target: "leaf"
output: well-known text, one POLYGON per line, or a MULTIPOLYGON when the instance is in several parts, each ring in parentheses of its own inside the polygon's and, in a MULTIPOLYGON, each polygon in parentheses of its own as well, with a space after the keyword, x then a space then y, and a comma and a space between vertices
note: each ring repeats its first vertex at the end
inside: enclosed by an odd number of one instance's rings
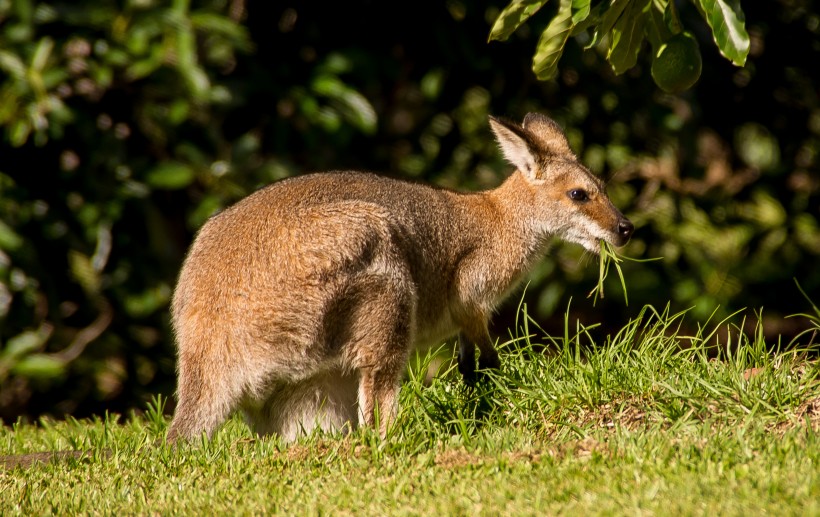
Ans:
POLYGON ((574 26, 570 34, 574 36, 588 30, 592 27, 598 25, 601 20, 601 14, 606 11, 604 3, 599 3, 590 9, 588 13, 581 19, 579 19, 579 14, 575 10, 575 4, 573 8, 574 10, 573 18, 574 26))
POLYGON ((336 76, 353 72, 355 66, 350 56, 337 52, 332 52, 316 66, 315 71, 318 76, 336 76))
POLYGON ((498 16, 491 30, 488 41, 504 41, 519 27, 530 17, 542 7, 549 0, 513 0, 498 16))
POLYGON ((43 379, 56 377, 62 374, 65 364, 60 360, 45 354, 33 354, 22 359, 11 369, 15 374, 23 377, 32 378, 41 378, 43 379))
POLYGON ((185 80, 187 86, 192 95, 196 99, 204 99, 210 87, 210 82, 207 75, 198 63, 195 33, 188 25, 180 25, 176 32, 176 49, 177 67, 185 80))
POLYGON ((573 25, 577 25, 581 23, 586 20, 590 13, 590 8, 591 0, 572 0, 572 21, 573 25))
POLYGON ((750 44, 750 39, 745 27, 745 17, 738 2, 734 0, 698 0, 704 16, 712 31, 714 39, 722 55, 738 66, 743 66, 748 55, 750 44))
POLYGON ((635 65, 637 61, 637 57, 644 39, 644 28, 648 14, 650 0, 633 0, 616 23, 612 30, 612 37, 607 58, 616 74, 620 75, 635 65))
MULTIPOLYGON (((664 12, 664 21, 666 25, 674 35, 683 31, 683 27, 678 16, 674 0, 669 0, 666 4, 664 12)), ((656 2, 662 2, 665 0, 653 0, 656 2)))
POLYGON ((0 220, 0 250, 15 251, 21 247, 23 243, 23 238, 10 227, 4 221, 0 220))
POLYGON ((351 89, 347 89, 337 100, 341 102, 338 110, 343 117, 365 134, 375 134, 377 127, 377 116, 375 110, 369 100, 359 93, 351 89))
POLYGON ((139 318, 148 316, 167 304, 170 297, 171 290, 165 283, 149 288, 140 293, 136 293, 126 296, 124 300, 124 307, 126 312, 129 316, 139 318))
POLYGON ((533 61, 533 70, 539 80, 548 80, 554 77, 557 71, 557 64, 563 52, 564 47, 571 33, 573 27, 572 16, 572 0, 561 0, 558 12, 544 31, 539 39, 533 61))
POLYGON ((177 162, 166 162, 156 167, 148 172, 145 179, 146 183, 155 188, 172 190, 186 187, 194 180, 194 172, 192 168, 185 164, 177 162))
POLYGON ((584 48, 588 49, 598 44, 612 29, 623 13, 625 8, 629 5, 630 0, 613 0, 610 6, 605 11, 602 16, 600 25, 598 27, 595 31, 592 41, 584 48))
POLYGON ((15 54, 4 50, 0 50, 0 70, 4 71, 13 77, 18 80, 25 80, 26 67, 22 60, 15 54))
POLYGON ((668 3, 664 0, 652 0, 648 13, 649 19, 645 26, 645 34, 653 49, 653 56, 657 54, 663 44, 671 38, 673 34, 677 34, 680 30, 679 24, 674 26, 675 21, 668 14, 673 11, 674 1, 668 3), (678 28, 673 30, 673 26, 678 28))
POLYGON ((152 55, 144 59, 140 59, 129 65, 126 71, 126 76, 129 80, 134 81, 149 76, 161 67, 163 63, 163 57, 153 52, 152 55))
POLYGON ((247 29, 243 26, 237 23, 225 16, 204 12, 191 14, 191 25, 198 31, 204 34, 217 34, 230 39, 233 46, 238 50, 249 51, 253 48, 247 29))
POLYGON ((15 359, 40 349, 50 336, 51 332, 51 327, 42 327, 36 330, 25 331, 9 339, 6 343, 2 353, 2 357, 15 359))
POLYGON ((44 69, 50 56, 54 46, 54 42, 51 38, 45 37, 39 41, 34 52, 31 63, 31 69, 39 72, 44 69))
POLYGON ((377 126, 377 115, 371 103, 361 94, 348 86, 337 77, 330 75, 319 75, 313 81, 311 85, 314 92, 335 101, 333 106, 337 113, 364 133, 369 134, 375 133, 377 126))
POLYGON ((420 82, 420 89, 423 95, 428 99, 434 100, 437 99, 441 92, 445 81, 445 74, 443 68, 435 68, 423 76, 420 82))
POLYGON ((27 141, 32 129, 32 128, 28 121, 24 119, 20 119, 13 122, 9 131, 9 138, 13 147, 21 147, 27 141))
POLYGON ((85 292, 93 296, 98 294, 100 290, 100 278, 98 274, 95 270, 89 257, 75 250, 70 250, 68 254, 69 270, 73 279, 78 282, 85 292))

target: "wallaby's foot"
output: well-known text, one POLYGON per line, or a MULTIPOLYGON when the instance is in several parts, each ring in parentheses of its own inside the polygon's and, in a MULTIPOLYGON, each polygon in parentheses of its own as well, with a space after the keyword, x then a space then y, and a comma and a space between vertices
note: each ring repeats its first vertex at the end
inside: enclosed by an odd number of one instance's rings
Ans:
POLYGON ((459 345, 458 362, 458 369, 465 383, 470 386, 474 385, 476 381, 476 370, 475 347, 471 344, 460 341, 459 345))
POLYGON ((478 360, 478 364, 479 370, 500 369, 500 360, 497 351, 492 349, 490 350, 482 351, 480 355, 478 360))
POLYGON ((500 360, 496 350, 482 351, 478 359, 478 369, 476 369, 475 348, 471 346, 461 346, 459 350, 458 363, 458 368, 465 382, 469 386, 474 386, 478 381, 482 379, 485 370, 496 369, 500 369, 500 360))
POLYGON ((462 368, 462 364, 459 364, 459 370, 462 375, 463 380, 466 385, 472 388, 477 382, 479 375, 474 366, 471 370, 469 367, 462 368))

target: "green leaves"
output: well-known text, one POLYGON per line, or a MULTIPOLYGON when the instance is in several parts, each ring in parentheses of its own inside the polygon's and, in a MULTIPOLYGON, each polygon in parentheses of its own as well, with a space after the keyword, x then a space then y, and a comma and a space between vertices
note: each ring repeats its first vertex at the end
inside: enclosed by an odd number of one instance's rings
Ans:
POLYGON ((611 31, 610 45, 607 58, 616 74, 621 74, 636 65, 638 54, 644 39, 644 31, 650 4, 649 0, 631 0, 615 23, 611 31))
POLYGON ((14 251, 20 248, 24 242, 21 236, 17 233, 7 224, 4 221, 0 220, 0 250, 14 251))
POLYGON ((698 0, 698 4, 713 33, 714 40, 722 55, 738 66, 743 66, 749 51, 750 39, 745 27, 745 17, 737 0, 698 0))
POLYGON ((558 13, 541 35, 533 61, 533 70, 539 80, 548 80, 556 75, 558 62, 563 52, 566 42, 579 26, 585 23, 591 14, 591 0, 561 0, 558 13))
POLYGON ((13 367, 12 371, 17 375, 29 378, 34 378, 47 379, 56 377, 62 374, 65 369, 65 363, 56 358, 46 354, 33 354, 22 359, 13 367))
POLYGON ((165 162, 150 170, 147 174, 145 179, 147 184, 155 188, 171 190, 183 188, 189 185, 194 180, 194 171, 190 166, 179 162, 165 162))
POLYGON ((0 357, 5 360, 12 359, 17 359, 31 353, 35 352, 44 346, 45 342, 49 339, 52 329, 46 326, 36 330, 27 330, 11 338, 7 341, 0 357))
POLYGON ((0 382, 4 381, 10 373, 27 377, 46 378, 55 377, 61 374, 64 368, 64 363, 55 357, 41 352, 53 331, 53 327, 49 324, 44 324, 35 330, 26 330, 10 338, 4 343, 0 343, 0 382))
POLYGON ((356 90, 349 86, 336 75, 328 74, 320 74, 312 80, 311 88, 314 93, 321 97, 328 99, 331 109, 326 109, 320 113, 320 119, 328 129, 335 130, 339 125, 339 118, 342 118, 366 134, 374 134, 377 126, 377 118, 375 110, 369 100, 356 90))
MULTIPOLYGON (((613 0, 592 6, 591 0, 561 0, 557 11, 539 38, 533 60, 533 71, 539 80, 549 80, 556 76, 559 61, 569 37, 590 33, 587 49, 599 45, 606 45, 606 56, 615 74, 622 74, 636 65, 645 39, 650 39, 653 59, 660 47, 671 37, 685 31, 678 17, 675 3, 670 0, 613 0)), ((737 0, 692 0, 708 23, 721 54, 738 66, 743 66, 749 50, 749 36, 745 29, 744 15, 737 0)), ((497 17, 488 40, 505 40, 547 2, 539 0, 513 0, 497 17)))
POLYGON ((593 31, 593 38, 591 42, 586 48, 590 48, 600 43, 603 38, 608 35, 628 5, 631 0, 613 0, 611 4, 603 12, 599 26, 593 31))
POLYGON ((498 40, 499 41, 504 41, 530 17, 542 7, 548 0, 513 0, 499 15, 494 24, 488 39, 488 41, 498 40))
POLYGON ((4 22, 0 32, 0 132, 17 148, 32 140, 39 146, 60 134, 76 113, 72 97, 86 97, 95 103, 112 84, 158 83, 167 72, 177 78, 172 88, 161 88, 162 95, 171 96, 183 89, 185 97, 205 109, 213 104, 226 102, 225 89, 213 85, 213 64, 224 69, 233 64, 235 54, 252 48, 247 29, 216 5, 191 8, 188 1, 177 1, 171 6, 151 6, 151 2, 127 2, 122 7, 103 2, 77 2, 60 5, 59 12, 55 8, 28 0, 12 2, 0 2, 0 17, 4 22), (55 23, 67 23, 74 28, 69 32, 51 27, 55 23))
POLYGON ((533 70, 539 80, 550 80, 557 72, 557 65, 574 24, 572 18, 572 0, 561 0, 559 12, 541 35, 533 61, 533 70))
MULTIPOLYGON (((563 52, 565 44, 575 28, 586 20, 590 13, 591 7, 591 0, 561 0, 557 14, 540 36, 534 57, 532 68, 539 80, 548 80, 554 77, 557 72, 557 64, 563 52)), ((504 41, 528 19, 534 14, 545 4, 547 0, 514 0, 500 13, 493 26, 488 41, 504 41)))
MULTIPOLYGON (((21 147, 33 133, 38 144, 42 144, 46 139, 47 131, 51 123, 64 121, 66 110, 62 99, 54 91, 66 76, 65 71, 53 66, 55 41, 47 36, 23 47, 17 53, 7 49, 0 50, 0 69, 9 76, 0 82, 0 127, 4 127, 6 133, 13 146, 21 147)), ((0 38, 0 46, 4 45, 0 38)))

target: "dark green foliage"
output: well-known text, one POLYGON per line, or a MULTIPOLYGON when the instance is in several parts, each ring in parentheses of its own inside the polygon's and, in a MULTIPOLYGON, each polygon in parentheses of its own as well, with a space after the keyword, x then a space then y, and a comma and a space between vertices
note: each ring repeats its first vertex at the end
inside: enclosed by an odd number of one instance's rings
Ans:
MULTIPOLYGON (((0 0, 0 416, 8 421, 22 414, 86 414, 144 406, 153 393, 172 394, 174 362, 167 307, 179 265, 195 231, 211 214, 264 184, 298 172, 336 168, 364 168, 470 190, 498 184, 509 169, 494 148, 486 122, 488 113, 519 118, 529 111, 546 111, 568 128, 571 144, 591 169, 611 179, 611 197, 638 226, 633 242, 621 253, 636 258, 663 256, 663 261, 623 264, 631 305, 624 308, 614 276, 596 307, 583 296, 593 287, 599 268, 575 246, 558 246, 534 272, 527 296, 535 316, 549 330, 563 328, 558 314, 574 294, 573 314, 617 328, 644 303, 672 303, 675 310, 691 307, 695 322, 717 310, 719 318, 741 307, 765 307, 766 332, 794 335, 807 327, 806 318, 782 319, 783 315, 808 310, 791 278, 796 278, 812 300, 820 300, 820 202, 820 128, 818 14, 810 2, 782 0, 776 7, 749 2, 744 7, 751 44, 745 68, 737 68, 718 53, 703 15, 689 3, 677 15, 701 43, 704 73, 684 97, 664 95, 652 83, 647 52, 637 54, 636 66, 620 76, 613 75, 605 47, 586 50, 584 19, 603 15, 597 2, 548 2, 530 22, 504 28, 508 42, 487 44, 487 36, 503 5, 496 2, 466 2, 289 4, 219 0, 154 2, 0 0), (554 82, 538 82, 529 68, 537 39, 559 8, 567 11, 576 36, 557 25, 552 33, 563 50, 554 82)), ((513 306, 495 319, 501 329, 508 325, 513 306)), ((526 2, 530 15, 539 2, 526 2)))
MULTIPOLYGON (((593 6, 591 0, 561 0, 558 10, 539 39, 532 65, 533 71, 539 79, 548 80, 554 78, 558 71, 558 62, 570 35, 578 35, 580 40, 588 42, 586 49, 598 45, 607 49, 606 57, 615 73, 619 75, 635 66, 645 39, 651 43, 653 54, 657 56, 663 47, 683 30, 676 2, 668 0, 600 0, 593 6)), ((750 50, 750 38, 745 26, 745 17, 738 0, 691 0, 711 30, 715 45, 728 60, 739 66, 744 66, 750 50)), ((538 0, 513 0, 497 17, 490 33, 490 40, 505 40, 546 2, 538 0)), ((655 77, 657 85, 668 91, 662 78, 655 77)), ((699 51, 695 47, 694 51, 699 62, 699 51)))

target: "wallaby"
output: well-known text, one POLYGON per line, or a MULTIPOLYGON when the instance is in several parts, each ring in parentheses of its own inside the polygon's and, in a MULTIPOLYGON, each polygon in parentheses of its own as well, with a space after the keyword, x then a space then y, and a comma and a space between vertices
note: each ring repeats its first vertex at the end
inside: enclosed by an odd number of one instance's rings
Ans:
POLYGON ((488 332, 488 316, 544 253, 550 236, 559 236, 597 254, 601 239, 619 247, 628 241, 634 226, 611 204, 602 182, 578 161, 560 127, 546 116, 530 112, 521 125, 490 117, 490 125, 506 159, 518 169, 498 187, 484 192, 464 193, 357 172, 318 173, 286 179, 261 189, 209 219, 199 231, 184 262, 172 300, 172 319, 178 345, 178 403, 167 438, 169 442, 211 434, 235 409, 242 409, 250 426, 259 434, 277 433, 287 441, 315 428, 330 430, 377 424, 383 437, 396 414, 400 382, 411 350, 439 342, 460 332, 458 366, 467 381, 475 379, 475 345, 479 350, 478 367, 499 368, 499 359, 488 332))

